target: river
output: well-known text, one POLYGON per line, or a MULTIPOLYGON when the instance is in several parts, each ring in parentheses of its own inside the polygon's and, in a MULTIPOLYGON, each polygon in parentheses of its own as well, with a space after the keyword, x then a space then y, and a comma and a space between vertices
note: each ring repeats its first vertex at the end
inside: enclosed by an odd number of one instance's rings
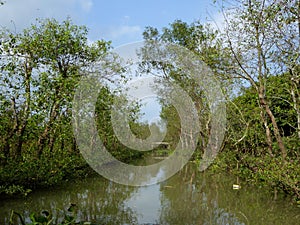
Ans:
POLYGON ((40 212, 46 209, 52 214, 56 222, 60 222, 71 204, 75 205, 75 211, 78 221, 89 221, 99 224, 167 224, 174 225, 178 224, 223 225, 227 224, 242 225, 271 225, 300 224, 300 208, 292 204, 290 198, 279 195, 275 201, 273 194, 263 188, 246 183, 241 183, 241 189, 233 190, 233 184, 237 183, 237 178, 224 173, 214 174, 210 172, 198 172, 194 163, 189 163, 179 172, 168 180, 155 185, 140 187, 133 187, 116 184, 100 176, 85 178, 71 182, 67 182, 63 185, 52 189, 35 191, 25 198, 0 200, 0 224, 8 225, 11 209, 25 216, 25 222, 30 222, 29 216, 31 212, 40 212))

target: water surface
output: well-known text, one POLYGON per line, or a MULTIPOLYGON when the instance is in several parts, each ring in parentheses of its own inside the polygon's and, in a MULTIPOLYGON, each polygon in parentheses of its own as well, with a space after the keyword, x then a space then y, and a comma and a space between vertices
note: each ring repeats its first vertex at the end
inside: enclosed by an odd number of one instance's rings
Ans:
POLYGON ((240 190, 233 190, 232 185, 236 183, 236 178, 225 174, 212 174, 208 172, 199 173, 194 163, 189 163, 179 172, 168 180, 158 184, 144 187, 131 187, 117 184, 109 181, 99 176, 66 183, 62 186, 49 190, 40 190, 30 194, 27 198, 8 200, 0 199, 0 224, 8 224, 11 209, 25 215, 26 222, 30 222, 29 216, 31 212, 39 212, 44 209, 50 211, 55 218, 57 222, 61 221, 71 203, 76 204, 76 213, 78 220, 89 221, 99 224, 181 224, 201 224, 205 225, 224 224, 244 225, 251 224, 273 225, 300 224, 300 209, 291 203, 290 199, 280 196, 275 201, 273 194, 264 189, 243 182, 240 190))

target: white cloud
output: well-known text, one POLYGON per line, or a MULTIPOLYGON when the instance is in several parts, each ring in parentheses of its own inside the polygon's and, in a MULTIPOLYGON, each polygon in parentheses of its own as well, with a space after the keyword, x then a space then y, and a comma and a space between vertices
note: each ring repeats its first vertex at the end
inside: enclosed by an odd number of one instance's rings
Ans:
POLYGON ((93 1, 91 0, 80 0, 80 4, 82 8, 85 12, 89 12, 91 9, 93 5, 93 1))
POLYGON ((122 25, 124 26, 112 27, 110 28, 108 32, 108 37, 114 39, 118 39, 122 37, 124 37, 133 38, 141 35, 142 30, 140 26, 134 26, 122 25))
POLYGON ((86 13, 90 11, 93 5, 93 0, 53 0, 49 1, 43 0, 15 0, 13 1, 6 1, 4 5, 0 7, 0 16, 1 26, 7 27, 14 30, 19 31, 27 27, 32 23, 34 23, 36 18, 43 18, 48 17, 55 18, 59 20, 66 19, 67 16, 70 16, 75 19, 79 17, 80 13, 86 13))

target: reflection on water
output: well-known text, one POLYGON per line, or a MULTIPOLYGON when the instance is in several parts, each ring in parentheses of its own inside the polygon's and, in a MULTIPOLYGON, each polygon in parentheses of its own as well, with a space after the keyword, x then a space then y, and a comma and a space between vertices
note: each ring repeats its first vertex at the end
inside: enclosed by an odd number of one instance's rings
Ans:
POLYGON ((158 185, 153 185, 142 188, 139 188, 136 193, 129 198, 126 202, 126 205, 135 211, 138 219, 138 223, 140 224, 151 223, 157 222, 157 221, 160 216, 161 207, 160 196, 160 186, 158 185))
POLYGON ((59 188, 51 190, 43 190, 32 193, 27 199, 0 200, 0 224, 8 224, 11 209, 21 213, 26 216, 26 222, 30 222, 29 214, 34 211, 39 212, 44 209, 49 210, 59 223, 62 219, 64 214, 71 203, 75 203, 77 207, 76 214, 79 220, 90 221, 100 224, 199 224, 207 225, 212 224, 233 224, 237 225, 260 224, 266 225, 271 224, 300 224, 300 208, 290 205, 288 199, 281 199, 274 201, 272 195, 260 189, 244 184, 240 190, 231 189, 236 178, 223 174, 199 173, 192 162, 174 176, 168 180, 159 184, 143 187, 130 187, 113 183, 101 177, 89 178, 74 182, 70 182, 59 188))

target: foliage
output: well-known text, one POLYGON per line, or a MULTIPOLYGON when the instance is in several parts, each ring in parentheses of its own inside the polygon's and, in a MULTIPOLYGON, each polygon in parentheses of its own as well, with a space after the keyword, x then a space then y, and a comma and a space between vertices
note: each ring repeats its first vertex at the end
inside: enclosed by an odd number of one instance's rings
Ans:
MULTIPOLYGON (((112 107, 116 98, 121 98, 116 94, 112 94, 107 87, 103 87, 100 91, 100 94, 97 102, 95 111, 97 120, 97 129, 102 142, 106 148, 112 155, 114 157, 119 160, 128 162, 143 155, 141 152, 131 149, 125 146, 120 142, 115 134, 112 124, 111 119, 111 113, 112 107)), ((147 126, 143 126, 136 122, 136 116, 139 110, 138 106, 125 104, 123 107, 127 107, 130 112, 131 117, 129 123, 134 130, 140 134, 137 135, 141 137, 138 138, 146 138, 149 134, 149 130, 147 126), (143 133, 142 130, 147 130, 143 133)))
POLYGON ((272 140, 272 154, 267 151, 268 147, 264 132, 264 128, 261 123, 260 116, 260 110, 257 104, 258 100, 252 87, 245 88, 238 97, 234 98, 228 105, 228 131, 224 150, 213 167, 214 170, 226 169, 249 182, 254 182, 258 185, 264 184, 279 191, 294 196, 296 200, 300 198, 299 192, 300 188, 299 177, 300 173, 298 164, 299 162, 299 155, 300 143, 297 134, 297 129, 295 125, 297 120, 295 110, 292 103, 292 96, 288 93, 289 85, 287 73, 270 77, 268 81, 266 96, 277 120, 281 135, 283 136, 283 141, 287 149, 287 159, 283 164, 280 150, 275 139, 272 140))
POLYGON ((56 20, 50 19, 45 20, 38 20, 38 25, 33 25, 19 34, 13 34, 8 31, 4 31, 0 48, 2 53, 1 78, 0 84, 5 87, 1 90, 2 101, 4 102, 1 108, 0 114, 3 122, 1 124, 1 135, 2 141, 0 147, 4 162, 11 157, 17 160, 21 160, 29 154, 35 154, 39 159, 44 154, 49 154, 63 150, 76 151, 74 140, 71 133, 70 118, 71 120, 71 105, 74 89, 82 74, 81 70, 104 57, 109 48, 109 43, 100 40, 91 46, 87 42, 87 27, 74 25, 69 18, 60 24, 56 20))
MULTIPOLYGON (((292 125, 298 130, 300 125, 299 108, 299 53, 299 23, 299 16, 296 16, 299 5, 299 1, 275 1, 271 0, 263 1, 249 0, 251 1, 236 1, 236 7, 231 8, 225 13, 226 27, 224 34, 225 42, 233 59, 232 69, 230 75, 231 79, 240 79, 252 86, 258 99, 257 103, 260 109, 260 117, 265 131, 266 141, 268 148, 268 152, 272 155, 272 147, 274 138, 284 160, 287 155, 287 150, 283 140, 283 135, 279 127, 278 120, 278 113, 275 108, 269 107, 272 99, 267 97, 268 89, 272 86, 270 77, 285 73, 285 77, 288 89, 283 91, 289 93, 292 105, 295 111, 293 112, 297 119, 297 123, 292 125)), ((276 96, 285 102, 286 93, 282 96, 276 96)))
MULTIPOLYGON (((84 176, 90 173, 90 169, 82 158, 76 145, 71 123, 72 115, 72 102, 75 89, 80 79, 90 73, 97 74, 105 87, 109 82, 115 82, 116 87, 119 79, 123 79, 122 73, 123 69, 115 56, 109 53, 110 42, 99 40, 89 45, 87 37, 88 29, 84 26, 74 25, 69 18, 61 23, 54 19, 38 19, 36 24, 32 25, 20 33, 13 33, 3 28, 0 35, 0 56, 1 60, 0 67, 0 102, 0 163, 0 178, 1 186, 0 193, 14 194, 19 192, 27 194, 27 190, 43 186, 50 186, 75 177, 84 176), (100 65, 105 71, 99 70, 100 65)), ((99 127, 110 122, 110 115, 103 109, 99 108, 103 104, 110 106, 114 95, 107 90, 99 95, 98 114, 103 116, 99 122, 99 127)), ((123 146, 116 142, 116 138, 108 135, 113 133, 105 126, 100 131, 102 136, 107 134, 106 141, 112 145, 114 153, 121 159, 137 157, 137 154, 125 155, 123 151, 123 146)))
MULTIPOLYGON (((227 145, 233 147, 239 151, 259 156, 266 154, 262 150, 267 149, 266 140, 264 134, 264 126, 261 124, 260 109, 257 105, 258 99, 256 96, 253 86, 242 90, 239 96, 235 98, 229 103, 227 108, 228 112, 228 118, 229 124, 228 128, 227 145)), ((292 98, 288 91, 289 89, 289 84, 287 81, 288 78, 286 74, 275 76, 273 76, 268 79, 267 85, 266 98, 268 99, 270 107, 274 113, 276 118, 281 135, 284 137, 285 143, 288 147, 288 154, 293 155, 297 145, 291 146, 288 140, 292 139, 292 137, 296 135, 296 113, 292 102, 292 98)), ((274 141, 273 149, 277 151, 272 153, 273 154, 280 155, 278 148, 274 141)), ((268 122, 270 124, 269 119, 268 122)))
MULTIPOLYGON (((189 24, 180 20, 175 21, 161 30, 148 26, 143 34, 146 41, 156 40, 178 44, 191 51, 211 68, 214 73, 222 82, 224 90, 228 91, 228 128, 223 153, 213 168, 227 168, 241 177, 252 181, 263 182, 300 198, 299 187, 299 145, 300 131, 299 32, 299 1, 273 0, 263 1, 252 0, 240 2, 234 7, 224 13, 227 26, 222 34, 208 25, 204 25, 199 21, 189 24), (242 84, 239 93, 233 84, 242 84)), ((31 189, 43 186, 51 186, 73 177, 85 176, 91 172, 79 153, 72 131, 71 120, 72 99, 79 80, 88 73, 97 73, 103 85, 96 106, 96 119, 99 135, 112 155, 118 159, 128 162, 143 155, 136 151, 131 151, 118 141, 112 126, 110 110, 115 99, 123 97, 118 93, 110 92, 108 84, 122 79, 124 70, 115 56, 109 53, 110 43, 101 39, 89 45, 87 40, 88 29, 84 26, 75 25, 69 18, 61 23, 53 19, 39 20, 29 28, 18 34, 2 29, 0 36, 0 163, 0 193, 10 194, 21 193, 28 194, 31 189), (104 73, 98 70, 99 66, 105 67, 104 73)), ((201 127, 195 159, 199 159, 206 145, 210 131, 210 117, 207 103, 203 92, 189 75, 172 66, 146 61, 140 65, 145 71, 162 70, 162 74, 171 82, 175 82, 190 95, 198 111, 201 127)), ((178 141, 180 133, 180 119, 175 108, 161 99, 162 108, 161 117, 167 121, 167 134, 164 141, 172 143, 174 148, 178 141)), ((154 129, 158 130, 153 123, 150 128, 145 124, 138 122, 139 105, 129 104, 123 108, 130 112, 130 128, 139 138, 146 139, 154 129)), ((160 90, 163 94, 169 90, 160 90)))
POLYGON ((299 182, 300 178, 299 161, 294 159, 289 158, 289 162, 283 163, 281 158, 275 158, 268 155, 257 157, 250 154, 241 153, 236 151, 230 151, 228 148, 219 155, 219 156, 212 167, 212 170, 216 172, 223 170, 227 171, 235 175, 245 181, 253 184, 257 186, 264 186, 268 188, 268 190, 274 191, 282 193, 286 195, 290 195, 294 197, 295 202, 300 199, 300 184, 299 182))
MULTIPOLYGON (((287 5, 285 1, 252 1, 237 2, 236 6, 223 13, 227 24, 222 34, 206 27, 199 22, 188 24, 179 20, 175 21, 161 31, 152 27, 146 28, 144 34, 145 40, 157 40, 179 44, 196 53, 205 63, 211 67, 217 77, 221 80, 228 95, 227 110, 227 135, 225 139, 223 152, 218 161, 212 168, 228 168, 243 178, 264 182, 272 187, 276 187, 299 198, 299 170, 295 168, 299 159, 299 67, 299 43, 298 28, 299 22, 295 13, 298 3, 291 1, 287 5), (252 168, 257 163, 256 169, 252 168), (286 35, 281 35, 286 31, 286 35), (237 89, 236 84, 240 85, 237 89)), ((206 108, 201 91, 194 87, 192 79, 174 68, 151 62, 145 68, 163 69, 164 76, 177 83, 188 92, 195 104, 201 109, 206 108)), ((175 109, 168 105, 163 105, 162 117, 168 121, 168 132, 166 138, 170 141, 176 142, 180 128, 180 122, 175 109)), ((203 126, 200 135, 200 141, 196 155, 196 161, 201 155, 209 130, 203 126)), ((209 125, 209 114, 198 111, 202 115, 200 123, 209 125)))
MULTIPOLYGON (((215 76, 221 77, 224 72, 224 67, 228 62, 223 50, 221 51, 222 47, 218 36, 218 32, 208 25, 204 25, 199 21, 189 24, 180 20, 175 20, 174 22, 163 28, 160 33, 157 28, 147 27, 143 33, 146 43, 151 43, 151 41, 155 40, 167 43, 174 43, 182 46, 193 53, 198 58, 211 68, 215 76)), ((154 62, 144 62, 141 66, 144 70, 148 72, 153 70, 157 75, 157 71, 161 71, 164 82, 174 83, 184 90, 191 98, 199 115, 199 122, 201 129, 199 135, 198 147, 196 151, 196 155, 200 156, 207 144, 210 131, 211 119, 211 115, 209 103, 204 93, 204 87, 200 87, 196 80, 190 74, 175 66, 158 62, 154 62)), ((161 117, 167 122, 167 133, 165 141, 171 143, 171 148, 174 149, 177 145, 180 139, 181 129, 180 118, 174 107, 167 101, 161 97, 160 100, 162 107, 161 117)), ((163 84, 164 88, 158 90, 161 94, 161 96, 166 96, 168 92, 167 84, 163 84)), ((228 80, 223 79, 223 84, 225 88, 228 80)), ((185 143, 184 137, 182 136, 182 143, 185 143)))
POLYGON ((3 184, 0 189, 0 194, 5 194, 12 195, 21 194, 26 196, 30 191, 37 188, 53 186, 61 183, 65 181, 79 177, 86 177, 94 172, 89 168, 84 160, 80 155, 76 154, 65 153, 61 153, 49 158, 46 157, 39 160, 33 159, 28 159, 22 162, 21 161, 17 162, 12 161, 6 164, 6 166, 1 169, 0 175, 0 179, 3 184))

